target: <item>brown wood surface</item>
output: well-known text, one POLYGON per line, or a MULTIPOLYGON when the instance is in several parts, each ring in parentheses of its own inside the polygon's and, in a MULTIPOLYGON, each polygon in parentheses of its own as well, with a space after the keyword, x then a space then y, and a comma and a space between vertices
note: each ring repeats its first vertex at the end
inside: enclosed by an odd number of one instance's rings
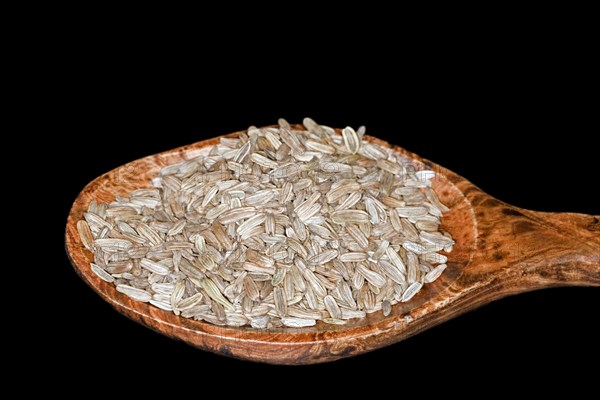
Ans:
POLYGON ((436 282, 426 285, 411 301, 394 305, 391 315, 384 317, 381 311, 342 326, 333 326, 321 323, 309 328, 281 328, 269 330, 221 327, 176 316, 145 303, 136 302, 116 291, 114 285, 100 280, 88 267, 94 256, 82 246, 76 226, 90 201, 95 198, 100 202, 111 202, 117 194, 125 195, 137 188, 150 186, 149 181, 163 166, 196 156, 220 140, 214 138, 134 161, 101 176, 87 185, 74 202, 66 225, 66 249, 75 270, 88 285, 117 310, 133 320, 173 338, 179 339, 193 346, 232 357, 276 364, 304 364, 325 362, 356 355, 392 344, 499 298, 532 290, 556 286, 600 286, 600 216, 566 213, 545 213, 526 210, 511 206, 488 195, 465 179, 450 171, 403 149, 374 138, 367 138, 400 154, 417 168, 434 169, 438 174, 432 185, 441 199, 451 210, 443 216, 443 228, 452 234, 457 243, 449 257, 447 270, 436 282))

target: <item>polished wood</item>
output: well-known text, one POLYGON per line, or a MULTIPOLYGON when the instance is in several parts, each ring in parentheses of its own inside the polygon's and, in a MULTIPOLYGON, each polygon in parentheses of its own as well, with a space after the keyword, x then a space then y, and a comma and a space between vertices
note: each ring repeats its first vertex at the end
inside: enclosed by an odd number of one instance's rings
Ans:
MULTIPOLYGON (((405 150, 375 138, 368 139, 393 150, 416 168, 434 169, 438 174, 433 185, 441 200, 452 209, 443 217, 443 228, 452 234, 457 243, 449 255, 448 268, 436 282, 426 285, 411 301, 395 305, 387 318, 378 312, 343 326, 333 326, 321 323, 309 328, 282 328, 267 330, 221 327, 176 316, 145 303, 136 302, 116 291, 114 286, 99 279, 89 268, 93 255, 81 244, 76 225, 92 199, 108 203, 118 195, 125 195, 137 188, 150 186, 149 181, 163 166, 198 156, 220 140, 215 138, 136 160, 96 178, 83 189, 72 206, 66 226, 66 250, 75 270, 88 285, 117 310, 131 319, 166 335, 202 349, 237 358, 276 364, 305 364, 325 362, 356 355, 395 343, 480 306, 506 296, 533 290, 557 286, 600 286, 600 216, 566 213, 548 213, 525 210, 507 204, 488 195, 461 176, 405 150)), ((235 137, 238 132, 226 136, 235 137)))

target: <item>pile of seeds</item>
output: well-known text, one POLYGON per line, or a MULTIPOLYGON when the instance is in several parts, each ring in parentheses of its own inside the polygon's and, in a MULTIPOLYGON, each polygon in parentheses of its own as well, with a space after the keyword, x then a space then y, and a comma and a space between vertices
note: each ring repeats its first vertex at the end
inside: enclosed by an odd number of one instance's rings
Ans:
POLYGON ((395 154, 375 144, 362 140, 365 129, 344 128, 341 134, 306 117, 303 130, 295 129, 281 118, 278 127, 250 128, 235 138, 223 138, 206 155, 165 167, 152 182, 155 188, 134 190, 128 197, 118 196, 111 205, 92 203, 77 226, 84 246, 94 253, 93 272, 102 279, 116 284, 116 290, 130 297, 184 317, 221 325, 261 328, 313 326, 318 320, 332 324, 341 324, 379 310, 388 316, 394 303, 409 301, 424 285, 437 279, 446 267, 446 256, 437 252, 451 250, 454 243, 450 235, 439 231, 441 214, 447 210, 430 186, 434 171, 408 169, 395 154))

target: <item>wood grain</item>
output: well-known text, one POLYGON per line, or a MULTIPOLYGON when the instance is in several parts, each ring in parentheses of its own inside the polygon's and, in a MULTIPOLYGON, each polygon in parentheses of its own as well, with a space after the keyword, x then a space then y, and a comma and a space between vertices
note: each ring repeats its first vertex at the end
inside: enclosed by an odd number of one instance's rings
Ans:
MULTIPOLYGON (((335 326, 319 323, 315 327, 298 329, 284 328, 265 330, 221 327, 176 316, 145 303, 139 303, 116 291, 114 286, 99 279, 89 268, 93 255, 81 244, 76 226, 91 199, 95 198, 100 202, 110 202, 118 195, 125 195, 136 188, 149 187, 150 180, 163 166, 195 157, 219 141, 215 138, 136 160, 98 177, 83 189, 73 204, 66 226, 66 250, 75 270, 86 283, 118 311, 135 321, 164 334, 199 348, 228 356, 275 364, 305 364, 326 362, 363 353, 395 343, 482 305, 509 295, 555 286, 600 286, 600 216, 565 213, 545 213, 526 210, 511 206, 488 195, 465 179, 450 171, 403 149, 372 137, 366 138, 391 149, 417 168, 434 169, 438 174, 433 183, 440 198, 451 209, 443 218, 443 228, 452 234, 457 243, 453 252, 449 254, 448 268, 436 282, 426 285, 411 301, 394 305, 391 315, 384 317, 380 311, 343 326, 335 326)), ((235 137, 238 132, 226 136, 235 137)))

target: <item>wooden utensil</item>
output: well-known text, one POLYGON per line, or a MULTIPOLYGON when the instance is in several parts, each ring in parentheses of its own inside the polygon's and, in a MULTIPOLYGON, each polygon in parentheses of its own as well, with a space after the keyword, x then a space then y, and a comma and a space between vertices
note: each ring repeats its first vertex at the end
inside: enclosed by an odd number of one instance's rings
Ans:
MULTIPOLYGON (((380 311, 340 326, 319 323, 311 328, 281 328, 269 330, 222 327, 176 316, 146 303, 137 302, 116 291, 115 286, 98 278, 89 268, 94 256, 82 245, 76 226, 91 200, 110 203, 118 195, 125 195, 138 188, 151 186, 150 181, 164 166, 204 154, 221 139, 214 138, 133 161, 95 179, 84 188, 75 201, 68 217, 66 229, 66 249, 75 270, 87 284, 116 309, 133 320, 173 338, 179 339, 193 346, 232 357, 277 364, 305 364, 325 362, 356 355, 395 343, 459 315, 502 297, 533 290, 557 286, 600 286, 600 216, 566 213, 533 212, 508 205, 490 196, 457 174, 396 146, 372 137, 364 138, 391 149, 418 169, 434 169, 438 175, 433 182, 433 187, 443 203, 451 209, 442 217, 443 229, 449 232, 456 241, 453 252, 449 254, 448 267, 437 281, 427 285, 407 303, 397 303, 386 318, 380 311)), ((236 137, 239 132, 224 136, 236 137)))

